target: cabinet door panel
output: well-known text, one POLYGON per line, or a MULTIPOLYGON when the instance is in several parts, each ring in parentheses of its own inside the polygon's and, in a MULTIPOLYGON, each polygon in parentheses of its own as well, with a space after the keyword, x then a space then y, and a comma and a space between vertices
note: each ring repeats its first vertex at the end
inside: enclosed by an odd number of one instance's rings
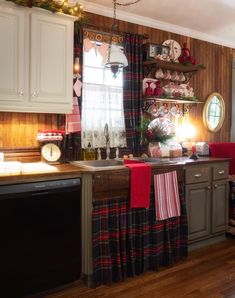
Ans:
MULTIPOLYGON (((25 15, 24 11, 19 10, 12 8, 4 7, 0 7, 0 38, 1 42, 0 51, 0 64, 1 68, 0 77, 0 104, 9 105, 9 106, 13 105, 17 102, 23 102, 27 96, 27 89, 26 82, 28 79, 27 65, 26 58, 28 54, 27 46, 25 47, 27 36, 27 31, 25 31, 26 26, 25 15)), ((0 110, 5 110, 4 108, 0 110)))
POLYGON ((212 206, 212 233, 222 232, 226 230, 228 225, 228 209, 229 201, 228 188, 228 184, 227 180, 222 180, 224 181, 218 181, 213 183, 213 193, 212 206))
POLYGON ((73 43, 71 37, 73 34, 73 22, 69 20, 58 18, 54 15, 52 16, 37 14, 31 14, 31 71, 30 94, 30 101, 34 103, 39 103, 41 102, 55 105, 55 101, 58 107, 62 104, 67 104, 63 106, 64 112, 71 111, 72 103, 73 79, 72 75, 73 69, 72 61, 73 49, 73 43))
POLYGON ((200 238, 210 235, 210 203, 211 191, 210 187, 208 183, 202 183, 195 185, 186 185, 186 202, 188 218, 189 240, 197 240, 195 239, 200 238))

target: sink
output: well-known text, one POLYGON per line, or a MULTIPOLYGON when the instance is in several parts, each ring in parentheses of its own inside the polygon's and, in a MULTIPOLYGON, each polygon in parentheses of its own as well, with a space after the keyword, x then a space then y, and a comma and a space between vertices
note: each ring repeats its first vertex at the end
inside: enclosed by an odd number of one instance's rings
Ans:
POLYGON ((70 163, 76 166, 93 167, 97 168, 98 167, 102 167, 119 166, 123 166, 123 160, 119 160, 112 159, 108 160, 95 160, 77 161, 73 161, 70 163))
MULTIPOLYGON (((125 164, 124 163, 123 159, 112 159, 108 160, 97 160, 75 161, 69 162, 72 164, 76 166, 78 166, 86 168, 106 168, 116 166, 122 166, 125 164)), ((177 161, 173 161, 167 158, 153 158, 151 157, 142 159, 144 158, 142 158, 134 157, 133 160, 146 162, 154 164, 173 164, 177 163, 177 161)))
POLYGON ((139 159, 145 162, 160 164, 174 164, 178 162, 176 161, 171 160, 168 158, 158 158, 151 157, 147 158, 141 158, 139 159))

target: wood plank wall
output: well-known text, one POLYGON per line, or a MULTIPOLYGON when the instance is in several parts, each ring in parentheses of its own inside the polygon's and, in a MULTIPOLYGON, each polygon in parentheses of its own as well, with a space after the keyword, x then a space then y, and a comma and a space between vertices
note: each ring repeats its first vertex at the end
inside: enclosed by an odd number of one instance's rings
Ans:
MULTIPOLYGON (((149 42, 156 43, 161 43, 168 39, 173 39, 179 42, 181 45, 186 42, 193 55, 197 58, 197 62, 206 66, 205 70, 200 71, 192 78, 190 82, 197 96, 204 102, 209 94, 213 92, 219 92, 223 97, 225 101, 226 113, 224 125, 220 131, 216 133, 211 133, 204 127, 202 118, 203 104, 198 104, 193 106, 190 111, 190 115, 193 123, 197 126, 197 140, 205 140, 209 142, 216 142, 229 141, 230 137, 231 120, 231 104, 232 98, 231 94, 232 84, 231 78, 232 70, 232 59, 235 58, 235 50, 230 48, 195 39, 164 31, 122 21, 119 21, 119 30, 125 32, 129 32, 142 34, 147 33, 149 36, 149 42)), ((58 128, 58 115, 44 114, 12 113, 0 112, 0 148, 37 147, 36 136, 38 129, 58 128)), ((103 27, 110 28, 112 23, 112 19, 106 17, 90 14, 93 24, 100 30, 104 31, 103 27)))
POLYGON ((39 129, 53 129, 57 128, 58 119, 58 115, 54 114, 46 114, 38 113, 40 114, 32 113, 20 113, 0 112, 0 148, 9 148, 38 147, 39 145, 36 139, 37 135, 39 129))

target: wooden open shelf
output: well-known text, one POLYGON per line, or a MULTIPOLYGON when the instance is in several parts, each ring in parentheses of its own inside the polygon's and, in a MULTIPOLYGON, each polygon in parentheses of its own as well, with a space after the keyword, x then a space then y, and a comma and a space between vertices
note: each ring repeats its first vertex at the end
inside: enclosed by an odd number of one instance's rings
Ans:
POLYGON ((178 97, 167 98, 155 96, 151 96, 149 97, 144 97, 144 101, 153 100, 161 102, 169 102, 183 104, 194 104, 203 103, 203 102, 196 100, 191 99, 190 101, 190 98, 176 98, 178 97))
POLYGON ((154 67, 154 68, 158 68, 180 72, 187 73, 196 72, 203 68, 199 65, 194 66, 192 65, 184 65, 180 63, 172 62, 168 62, 160 60, 154 59, 153 60, 145 61, 143 63, 144 66, 151 69, 154 67))

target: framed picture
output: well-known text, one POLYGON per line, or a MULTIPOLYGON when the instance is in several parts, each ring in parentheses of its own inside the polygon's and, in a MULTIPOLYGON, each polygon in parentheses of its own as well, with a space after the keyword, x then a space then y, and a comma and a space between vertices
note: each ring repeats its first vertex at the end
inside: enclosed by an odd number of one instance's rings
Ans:
POLYGON ((154 44, 147 43, 143 45, 143 57, 144 61, 153 59, 158 55, 160 55, 169 56, 170 50, 170 48, 169 47, 164 45, 154 44))
POLYGON ((167 46, 161 45, 161 53, 160 54, 162 55, 169 56, 170 52, 170 48, 167 46))

